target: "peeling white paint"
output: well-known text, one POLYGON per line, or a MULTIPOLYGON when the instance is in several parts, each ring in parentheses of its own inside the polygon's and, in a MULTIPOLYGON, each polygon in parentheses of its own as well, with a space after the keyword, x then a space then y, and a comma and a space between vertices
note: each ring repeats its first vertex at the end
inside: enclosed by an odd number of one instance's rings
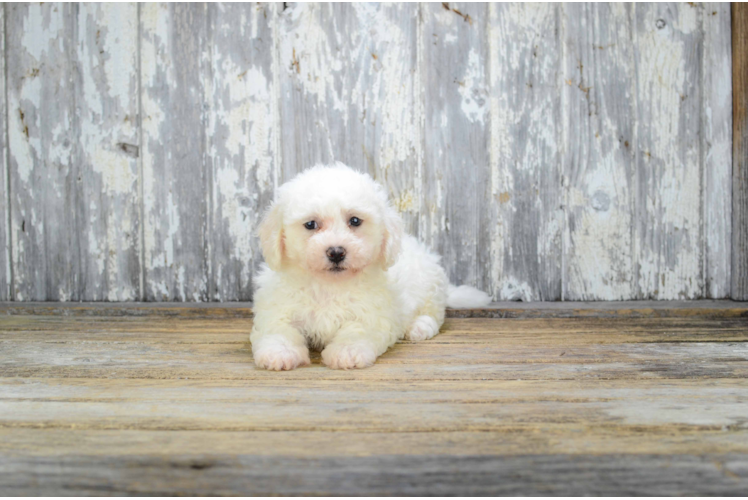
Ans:
MULTIPOLYGON (((0 274, 0 300, 7 301, 12 298, 12 267, 10 251, 11 231, 11 218, 10 207, 8 203, 10 186, 8 185, 9 173, 7 140, 3 140, 0 152, 1 157, 0 180, 0 219, 3 223, 1 256, 0 263, 3 268, 0 274)), ((5 44, 5 9, 0 9, 0 27, 2 31, 0 43, 0 52, 3 56, 1 61, 0 70, 6 75, 5 44)), ((6 79, 1 79, 0 84, 0 95, 6 96, 6 79)), ((6 119, 5 127, 9 126, 6 119)), ((7 99, 3 104, 7 106, 7 99)), ((2 109, 0 114, 6 110, 2 109)))
POLYGON ((490 101, 491 201, 494 205, 496 225, 491 229, 490 238, 492 265, 491 273, 495 299, 508 300, 514 297, 507 282, 533 283, 524 300, 553 299, 559 289, 554 282, 561 279, 562 256, 561 249, 564 228, 563 215, 559 209, 561 185, 542 187, 555 178, 561 168, 556 124, 560 94, 558 84, 559 49, 555 44, 545 43, 543 37, 556 31, 556 15, 558 6, 543 4, 492 4, 490 9, 489 40, 491 91, 490 101))
POLYGON ((319 11, 323 6, 316 4, 298 4, 292 9, 289 21, 294 27, 286 32, 281 44, 281 63, 287 72, 299 75, 295 81, 309 94, 315 95, 319 105, 330 105, 333 110, 340 112, 343 120, 347 123, 348 117, 346 111, 347 104, 350 100, 352 89, 344 87, 336 90, 334 75, 344 69, 343 61, 336 56, 335 36, 329 38, 327 30, 331 30, 333 35, 342 36, 337 32, 335 22, 330 25, 320 22, 319 11))
MULTIPOLYGON (((132 95, 134 90, 132 86, 135 75, 132 69, 137 68, 137 36, 138 32, 137 19, 137 12, 132 5, 115 3, 99 5, 101 12, 98 24, 101 28, 106 27, 106 33, 101 33, 105 43, 101 49, 106 54, 104 68, 110 95, 125 99, 132 95)), ((135 121, 131 119, 130 124, 135 121)))
POLYGON ((730 17, 730 5, 726 3, 704 3, 703 28, 704 33, 703 52, 704 56, 702 76, 704 115, 702 146, 704 152, 703 165, 704 178, 702 182, 704 191, 703 208, 703 247, 705 294, 707 298, 724 298, 730 295, 731 270, 732 163, 732 70, 731 59, 725 55, 731 53, 731 35, 725 31, 725 25, 730 17))
POLYGON ((212 300, 246 300, 251 286, 252 273, 261 257, 255 236, 261 215, 275 187, 277 176, 279 140, 277 75, 273 74, 276 47, 277 7, 268 5, 210 6, 218 11, 213 13, 215 25, 210 50, 211 77, 208 83, 210 99, 208 142, 212 173, 210 226, 208 240, 210 251, 209 293, 212 300), (247 27, 256 35, 245 43, 240 33, 247 27), (237 21, 242 18, 245 23, 238 26, 237 21))
POLYGON ((139 258, 139 248, 137 239, 139 202, 137 169, 138 137, 135 125, 137 117, 137 7, 126 4, 111 4, 103 5, 87 4, 80 6, 78 20, 77 58, 81 81, 79 106, 80 154, 79 168, 86 181, 86 192, 95 195, 102 195, 102 203, 89 205, 86 224, 89 235, 86 247, 88 266, 85 270, 86 299, 109 300, 133 300, 137 294, 134 283, 139 283, 139 278, 132 276, 131 261, 139 258))
POLYGON ((61 12, 50 11, 44 8, 42 4, 29 4, 26 18, 24 22, 22 45, 27 54, 37 62, 42 60, 48 52, 51 43, 58 43, 58 49, 62 50, 61 42, 65 39, 62 31, 64 19, 61 12))
POLYGON ((684 4, 675 11, 659 12, 657 6, 636 6, 644 12, 638 44, 638 100, 647 106, 640 107, 641 133, 640 139, 644 139, 643 165, 647 170, 650 194, 644 202, 648 224, 654 230, 644 235, 647 240, 639 242, 639 285, 644 295, 664 299, 682 299, 698 297, 703 289, 700 260, 701 184, 699 149, 695 125, 700 115, 691 116, 687 114, 697 96, 691 95, 687 87, 693 79, 694 68, 685 68, 686 56, 697 47, 696 35, 689 35, 691 8, 684 4), (671 14, 685 22, 687 31, 681 32, 671 14))
POLYGON ((501 287, 498 293, 500 300, 511 301, 519 301, 528 302, 536 300, 535 294, 530 284, 519 280, 511 276, 503 276, 501 282, 501 287))
POLYGON ((569 300, 626 300, 636 293, 632 249, 633 200, 631 195, 634 164, 633 152, 634 136, 628 128, 635 118, 630 96, 635 82, 632 55, 628 21, 631 15, 623 5, 615 7, 580 5, 568 6, 563 36, 566 41, 563 93, 566 105, 563 114, 568 121, 564 124, 565 168, 567 173, 566 212, 568 223, 564 241, 565 282, 564 299, 569 300))
MULTIPOLYGON (((284 11, 273 5, 194 7, 195 26, 211 22, 212 36, 199 44, 199 83, 179 94, 202 104, 206 130, 205 178, 188 180, 206 188, 186 202, 176 156, 190 150, 172 147, 175 106, 167 94, 178 86, 175 38, 186 28, 170 17, 182 7, 142 4, 138 29, 135 5, 81 5, 76 20, 65 7, 29 4, 15 20, 8 19, 8 139, 13 210, 7 233, 11 240, 16 299, 42 298, 48 292, 61 299, 78 300, 77 286, 106 300, 132 300, 140 294, 128 275, 142 230, 147 297, 178 300, 233 299, 246 288, 259 254, 252 233, 277 181, 318 158, 344 160, 385 182, 395 205, 430 244, 444 247, 446 262, 462 281, 487 273, 494 298, 530 300, 553 297, 561 282, 565 299, 593 299, 725 297, 730 273, 730 122, 729 5, 625 6, 489 5, 489 23, 474 15, 471 22, 442 6, 374 5, 294 5, 284 11), (78 247, 66 248, 40 262, 37 249, 60 244, 59 222, 79 217, 82 275, 46 286, 56 270, 43 267, 60 255, 69 258, 78 247), (485 173, 488 198, 464 199, 459 190, 485 173), (183 216, 187 203, 205 205, 204 221, 183 216), (80 174, 82 186, 69 193, 59 179, 80 174), (269 45, 243 52, 234 40, 238 37, 252 44, 266 38, 269 45), (478 270, 469 262, 485 251, 491 266, 478 270), (83 201, 57 218, 53 213, 78 195, 83 201), (141 33, 142 92, 138 97, 138 33, 141 33), (76 95, 74 107, 49 96, 76 95), (142 130, 137 129, 137 97, 142 101, 142 130), (488 154, 488 165, 473 165, 482 154, 488 154), (140 221, 137 208, 142 202, 145 220, 140 221), (444 60, 437 73, 430 64, 444 60), (479 148, 486 133, 487 152, 479 148), (75 66, 75 76, 62 73, 75 66), (703 53, 700 67, 692 62, 703 53)), ((479 12, 482 6, 454 5, 462 11, 479 12)))
POLYGON ((458 87, 458 91, 462 99, 461 108, 463 112, 470 122, 479 122, 483 124, 489 109, 488 101, 488 94, 485 84, 484 64, 476 50, 471 48, 468 57, 468 62, 460 83, 458 87))

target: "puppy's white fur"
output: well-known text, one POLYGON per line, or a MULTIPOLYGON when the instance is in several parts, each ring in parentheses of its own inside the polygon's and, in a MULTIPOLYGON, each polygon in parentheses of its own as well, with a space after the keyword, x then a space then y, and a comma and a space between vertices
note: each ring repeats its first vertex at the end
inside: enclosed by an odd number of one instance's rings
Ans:
POLYGON ((272 370, 289 370, 310 363, 308 347, 320 349, 323 362, 330 368, 349 369, 371 366, 377 358, 399 339, 424 340, 435 336, 443 323, 446 304, 462 307, 475 307, 487 304, 490 300, 486 294, 470 287, 451 287, 437 256, 411 236, 404 234, 401 218, 388 202, 385 190, 370 177, 339 163, 329 166, 317 166, 303 172, 279 188, 276 199, 266 214, 258 232, 265 261, 255 283, 254 325, 250 336, 256 366, 272 370), (327 256, 328 248, 345 248, 345 259, 336 266, 327 256), (358 227, 350 222, 353 216, 363 221, 358 227), (312 230, 304 225, 312 222, 312 230))

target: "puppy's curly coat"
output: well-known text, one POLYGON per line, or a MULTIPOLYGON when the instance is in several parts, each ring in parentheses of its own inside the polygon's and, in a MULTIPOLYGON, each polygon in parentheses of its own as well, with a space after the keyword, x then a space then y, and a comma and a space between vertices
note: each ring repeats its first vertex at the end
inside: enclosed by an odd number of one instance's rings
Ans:
POLYGON ((301 173, 280 188, 259 229, 260 242, 265 262, 255 282, 254 326, 250 336, 256 365, 269 370, 289 370, 310 363, 309 347, 320 349, 323 362, 330 368, 346 369, 367 367, 399 339, 424 340, 436 335, 444 321, 445 307, 480 307, 491 301, 485 293, 470 287, 452 287, 436 255, 411 236, 404 234, 401 218, 388 202, 385 190, 368 175, 359 173, 340 163, 328 166, 316 166, 301 173))

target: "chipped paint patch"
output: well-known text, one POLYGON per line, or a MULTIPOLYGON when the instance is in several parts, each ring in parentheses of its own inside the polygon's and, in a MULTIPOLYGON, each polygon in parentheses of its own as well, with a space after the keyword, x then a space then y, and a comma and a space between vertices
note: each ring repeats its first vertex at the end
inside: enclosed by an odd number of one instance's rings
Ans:
POLYGON ((528 302, 536 300, 531 286, 527 283, 510 276, 505 276, 501 283, 501 287, 498 293, 500 300, 507 301, 519 301, 528 302))
POLYGON ((691 89, 694 84, 694 66, 686 67, 686 56, 696 50, 698 38, 688 30, 693 9, 683 5, 675 11, 663 12, 654 6, 636 6, 643 11, 638 40, 638 97, 640 104, 640 139, 647 154, 641 156, 640 167, 648 196, 642 201, 647 222, 642 228, 637 243, 639 251, 639 285, 643 298, 674 299, 696 298, 701 295, 703 287, 700 258, 701 188, 700 162, 697 124, 700 117, 700 109, 691 89), (680 24, 685 24, 686 32, 679 29, 680 24))
POLYGON ((549 300, 560 299, 563 220, 560 183, 556 184, 560 168, 557 122, 560 116, 559 103, 560 80, 558 76, 560 52, 556 44, 546 42, 543 35, 557 32, 559 6, 544 4, 491 4, 489 22, 490 127, 491 193, 494 225, 490 233, 491 281, 494 285, 493 296, 495 300, 508 300, 516 295, 515 289, 522 284, 522 300, 549 300), (502 193, 513 193, 504 204, 500 201, 502 193))
POLYGON ((564 26, 566 45, 564 68, 564 80, 578 82, 576 86, 564 86, 565 146, 566 197, 565 206, 567 221, 564 245, 564 300, 625 300, 635 293, 632 241, 633 207, 632 190, 634 165, 632 124, 635 119, 631 96, 635 86, 632 55, 634 49, 629 32, 630 6, 618 5, 613 9, 589 5, 567 6, 567 18, 564 26), (585 87, 587 92, 580 92, 579 86, 585 87), (590 26, 599 26, 591 33, 590 26))
POLYGON ((31 4, 5 9, 9 175, 12 209, 6 233, 13 259, 3 267, 14 274, 17 300, 131 300, 141 295, 134 274, 143 272, 147 298, 162 300, 247 299, 253 267, 260 259, 253 231, 277 181, 318 160, 343 160, 383 181, 406 222, 443 255, 452 276, 467 281, 482 277, 495 298, 557 298, 584 299, 725 297, 730 273, 730 129, 729 6, 714 6, 717 17, 687 5, 506 5, 442 7, 379 4, 274 6, 82 4, 74 10, 62 4, 31 4), (69 239, 69 227, 79 227, 77 238, 69 239), (489 12, 489 23, 482 22, 481 9, 489 12))
POLYGON ((410 190, 402 192, 397 198, 393 200, 393 204, 399 213, 403 214, 402 213, 414 210, 414 205, 415 201, 413 192, 410 190))
POLYGON ((470 49, 467 65, 461 79, 458 83, 458 91, 462 99, 461 106, 462 111, 470 122, 475 122, 484 123, 489 109, 488 101, 488 92, 485 86, 486 79, 484 72, 484 64, 480 57, 479 53, 473 48, 470 49))

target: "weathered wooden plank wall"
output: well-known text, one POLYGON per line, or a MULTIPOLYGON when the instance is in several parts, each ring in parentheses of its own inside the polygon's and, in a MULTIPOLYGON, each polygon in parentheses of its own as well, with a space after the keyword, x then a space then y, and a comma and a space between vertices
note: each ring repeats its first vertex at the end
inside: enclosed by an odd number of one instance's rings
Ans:
POLYGON ((722 298, 730 296, 732 272, 732 144, 731 25, 729 4, 116 4, 4 4, 2 121, 3 173, 0 185, 0 300, 85 300, 226 301, 251 299, 251 279, 261 256, 253 232, 277 185, 317 162, 343 161, 386 184, 410 231, 441 253, 452 280, 479 286, 501 300, 597 300, 722 298))
POLYGON ((563 253, 562 238, 564 228, 561 142, 562 16, 562 7, 557 4, 494 4, 491 8, 489 71, 491 75, 491 172, 492 198, 485 203, 497 208, 490 230, 493 294, 509 300, 558 300, 562 298, 563 253))
POLYGON ((733 148, 734 160, 732 181, 733 193, 732 216, 733 235, 732 246, 733 250, 732 259, 733 270, 731 288, 731 295, 737 300, 748 300, 748 4, 733 3, 732 8, 732 23, 733 35, 732 39, 733 61, 733 85, 735 89, 734 109, 734 141, 733 148))
POLYGON ((138 99, 137 6, 110 4, 5 4, 7 60, 6 81, 7 85, 10 231, 13 283, 13 297, 17 300, 136 300, 139 296, 140 280, 138 168, 137 163, 139 136, 138 99))
POLYGON ((440 249, 444 265, 451 276, 459 276, 461 280, 476 284, 489 259, 489 248, 481 238, 484 227, 491 227, 481 215, 488 199, 489 175, 489 121, 488 42, 489 4, 449 3, 449 10, 437 2, 422 5, 422 27, 420 31, 423 59, 421 70, 425 121, 423 135, 424 158, 420 237, 432 247, 440 249))
POLYGON ((564 59, 563 99, 565 104, 563 142, 565 146, 564 171, 566 216, 564 294, 566 299, 576 300, 594 297, 616 300, 639 295, 636 289, 634 247, 634 226, 636 219, 634 197, 635 165, 634 134, 636 125, 634 44, 632 18, 635 7, 631 4, 573 4, 567 8, 565 32, 567 50, 564 59))
MULTIPOLYGON (((703 166, 702 187, 704 194, 702 218, 704 226, 702 237, 704 264, 704 295, 709 298, 730 297, 731 260, 725 256, 731 253, 731 241, 732 183, 729 169, 725 170, 725 163, 730 163, 732 140, 732 115, 731 56, 725 55, 731 53, 731 37, 721 32, 726 28, 725 19, 730 18, 730 3, 707 3, 704 7, 704 42, 702 70, 703 94, 701 116, 703 131, 701 137, 703 166)), ((747 270, 736 269, 736 273, 746 273, 747 270)))

